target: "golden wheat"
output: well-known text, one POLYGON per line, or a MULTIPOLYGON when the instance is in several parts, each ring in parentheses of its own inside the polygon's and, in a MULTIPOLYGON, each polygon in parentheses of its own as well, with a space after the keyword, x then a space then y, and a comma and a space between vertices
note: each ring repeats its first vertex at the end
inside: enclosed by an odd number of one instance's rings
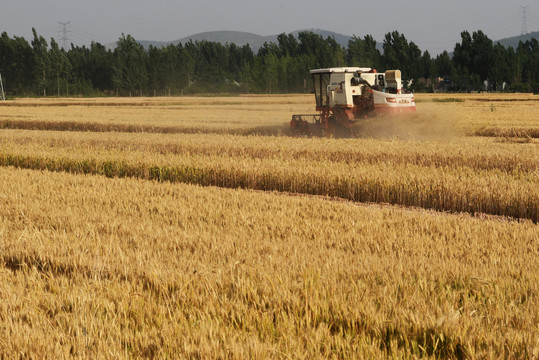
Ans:
POLYGON ((352 204, 318 199, 147 182, 133 179, 111 179, 2 168, 0 172, 0 232, 2 239, 0 320, 5 331, 0 346, 2 353, 44 357, 230 357, 296 357, 300 358, 418 356, 452 357, 537 356, 538 263, 539 245, 536 225, 379 207, 359 207, 352 204))
POLYGON ((443 116, 449 116, 454 122, 456 127, 468 134, 479 136, 499 136, 504 137, 508 136, 531 137, 536 138, 539 130, 539 98, 533 95, 525 94, 482 94, 466 95, 452 94, 450 95, 419 95, 418 110, 430 115, 443 116), (432 103, 428 101, 449 99, 453 98, 463 102, 441 102, 432 103))
MULTIPOLYGON (((314 113, 314 100, 312 95, 295 95, 277 96, 248 96, 204 98, 196 97, 171 98, 95 99, 42 99, 18 100, 1 104, 0 127, 40 128, 69 129, 104 131, 127 131, 192 132, 196 131, 217 132, 253 132, 276 134, 288 131, 287 124, 293 113, 314 113)), ((525 94, 475 94, 471 95, 453 94, 417 94, 418 116, 421 122, 405 123, 401 128, 398 121, 383 124, 385 129, 379 129, 378 121, 374 121, 374 131, 369 127, 362 130, 365 135, 377 137, 384 135, 386 130, 397 125, 397 131, 389 132, 390 136, 405 135, 414 130, 413 136, 417 137, 434 130, 438 137, 455 132, 488 136, 535 135, 538 130, 539 109, 537 96, 525 94)))
POLYGON ((362 139, 318 139, 237 135, 269 133, 284 135, 290 114, 312 112, 312 96, 250 96, 206 98, 90 99, 25 99, 0 104, 0 128, 35 127, 36 131, 0 129, 0 357, 43 358, 322 358, 539 358, 539 265, 538 206, 538 139, 465 136, 481 129, 537 129, 537 99, 529 95, 417 95, 419 114, 405 119, 370 118, 361 124, 362 139), (419 207, 477 214, 473 216, 423 210, 419 207), (416 206, 407 208, 361 202, 391 203, 416 206), (501 214, 525 219, 517 221, 487 214, 501 214))
MULTIPOLYGON (((477 212, 531 219, 536 222, 539 217, 539 195, 536 190, 538 180, 537 167, 529 172, 516 165, 508 172, 497 169, 484 170, 460 165, 460 160, 440 165, 412 164, 402 155, 399 162, 388 156, 381 156, 387 161, 356 162, 345 159, 329 161, 319 156, 316 160, 294 156, 283 144, 278 157, 272 152, 266 156, 252 157, 249 153, 237 154, 222 151, 206 154, 195 151, 175 153, 157 152, 151 147, 137 147, 135 139, 131 140, 132 146, 109 146, 88 141, 70 141, 67 134, 59 134, 65 141, 50 142, 46 141, 30 143, 16 140, 20 132, 6 132, 0 154, 0 164, 32 169, 44 169, 77 173, 89 173, 106 175, 110 177, 134 177, 226 187, 282 191, 329 196, 364 202, 383 202, 448 211, 477 212)), ((324 148, 328 145, 340 146, 327 140, 308 140, 305 147, 324 148)), ((421 157, 421 150, 407 152, 413 157, 421 157)), ((92 138, 98 135, 84 134, 82 138, 92 138)), ((146 140, 156 136, 145 135, 141 138, 146 140)), ((398 153, 399 146, 393 145, 394 152, 398 153)), ((354 146, 361 146, 361 141, 355 141, 354 146)), ((406 149, 405 142, 399 145, 406 149)), ((531 153, 532 159, 537 154, 531 153)))
POLYGON ((441 167, 468 167, 487 170, 498 169, 509 173, 517 171, 532 172, 539 169, 539 156, 535 151, 536 145, 532 143, 527 144, 495 143, 488 139, 474 138, 461 139, 457 138, 446 141, 413 141, 358 139, 298 139, 282 137, 236 136, 206 134, 170 135, 105 133, 101 134, 15 131, 4 131, 0 135, 0 143, 5 151, 12 149, 26 149, 27 153, 40 152, 44 149, 58 149, 59 153, 66 149, 80 149, 87 152, 98 151, 141 152, 151 154, 155 153, 169 156, 190 154, 208 156, 228 155, 227 156, 268 159, 294 159, 354 163, 391 163, 441 167))
POLYGON ((198 128, 219 130, 249 128, 274 125, 286 126, 295 110, 303 112, 313 112, 311 97, 299 96, 275 96, 269 97, 249 96, 224 98, 198 98, 188 97, 182 98, 128 99, 119 101, 115 99, 83 100, 62 101, 54 100, 17 100, 1 107, 0 122, 13 121, 67 123, 90 123, 104 125, 126 125, 136 127, 163 127, 198 128))

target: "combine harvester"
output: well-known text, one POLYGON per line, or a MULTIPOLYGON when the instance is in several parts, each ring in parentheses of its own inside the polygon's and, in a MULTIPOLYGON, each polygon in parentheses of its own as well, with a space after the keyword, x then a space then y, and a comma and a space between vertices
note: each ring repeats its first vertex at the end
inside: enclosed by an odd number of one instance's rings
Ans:
POLYGON ((318 69, 310 71, 313 79, 317 114, 293 115, 290 124, 291 129, 298 135, 319 136, 332 136, 337 130, 348 135, 353 135, 353 130, 360 120, 374 114, 384 114, 409 113, 416 110, 413 94, 402 91, 401 70, 391 70, 379 74, 375 69, 354 67, 341 67, 337 68, 318 69))

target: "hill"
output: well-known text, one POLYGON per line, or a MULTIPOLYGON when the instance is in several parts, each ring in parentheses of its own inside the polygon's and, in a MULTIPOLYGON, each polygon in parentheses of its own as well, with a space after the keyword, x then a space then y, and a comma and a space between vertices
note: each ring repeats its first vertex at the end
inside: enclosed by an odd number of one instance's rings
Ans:
MULTIPOLYGON (((210 32, 205 32, 192 35, 183 38, 168 42, 148 41, 138 41, 146 48, 151 45, 159 47, 171 44, 176 45, 180 43, 184 44, 190 41, 204 41, 218 42, 224 44, 229 43, 233 43, 239 46, 243 46, 249 44, 253 51, 257 52, 259 48, 263 46, 264 42, 272 42, 277 43, 278 34, 274 35, 263 36, 247 32, 233 31, 212 31, 210 32)), ((351 36, 321 29, 307 29, 305 30, 298 30, 291 33, 297 38, 299 33, 302 31, 310 31, 319 35, 325 38, 332 35, 341 46, 347 46, 351 36)), ((381 42, 378 45, 381 50, 381 42)))
POLYGON ((170 42, 173 44, 183 43, 184 44, 190 41, 204 41, 218 42, 224 44, 229 43, 229 44, 233 43, 239 46, 243 46, 249 44, 252 49, 256 51, 263 46, 264 42, 277 42, 277 35, 263 36, 248 32, 232 31, 213 31, 211 32, 205 32, 192 35, 170 42))
MULTIPOLYGON (((224 44, 229 43, 233 43, 239 46, 243 46, 249 44, 255 53, 263 46, 264 42, 271 42, 278 43, 277 39, 278 35, 261 36, 253 33, 237 31, 212 31, 199 33, 168 42, 156 41, 138 41, 146 48, 152 45, 158 47, 166 46, 170 44, 176 45, 180 43, 184 44, 190 41, 205 41, 218 42, 224 44)), ((332 35, 340 45, 346 47, 352 36, 342 34, 322 29, 307 29, 305 30, 298 30, 291 33, 297 38, 300 31, 311 31, 325 38, 332 35)), ((494 43, 501 43, 503 46, 517 48, 519 41, 529 40, 533 38, 539 39, 539 32, 534 32, 523 35, 516 36, 494 41, 494 43)), ((377 48, 382 52, 382 43, 377 42, 377 48)), ((451 57, 452 55, 452 49, 449 49, 451 57)), ((113 48, 115 44, 109 46, 113 48)))
POLYGON ((515 49, 517 48, 520 41, 525 41, 530 40, 533 38, 535 38, 539 40, 539 32, 533 32, 523 35, 506 38, 496 41, 495 42, 495 43, 499 43, 506 47, 512 47, 515 49))

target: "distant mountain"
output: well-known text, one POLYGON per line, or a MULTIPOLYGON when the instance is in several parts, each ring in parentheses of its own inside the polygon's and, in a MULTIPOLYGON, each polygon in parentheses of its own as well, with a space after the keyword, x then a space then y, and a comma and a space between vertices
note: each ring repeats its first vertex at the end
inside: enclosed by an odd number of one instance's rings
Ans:
MULTIPOLYGON (((248 43, 255 53, 266 42, 271 43, 269 42, 278 43, 277 39, 278 35, 263 36, 247 32, 233 31, 214 31, 210 32, 205 32, 192 35, 176 40, 168 42, 146 41, 139 41, 146 49, 151 45, 158 47, 165 46, 171 44, 176 45, 180 43, 184 44, 190 41, 203 41, 218 42, 224 44, 229 43, 229 44, 233 43, 241 47, 248 43)), ((310 31, 323 37, 333 36, 337 42, 342 46, 347 46, 349 40, 353 37, 330 31, 319 29, 308 29, 306 30, 298 30, 291 33, 297 38, 299 33, 302 31, 310 31)), ((381 50, 382 45, 378 42, 378 46, 381 50)))
POLYGON ((539 40, 539 32, 534 32, 523 35, 511 37, 495 41, 495 43, 499 43, 503 45, 505 47, 512 47, 515 49, 517 48, 520 41, 524 42, 533 38, 535 38, 539 40))
MULTIPOLYGON (((255 53, 263 46, 264 42, 269 42, 278 43, 277 39, 278 35, 263 36, 247 32, 233 31, 213 31, 211 32, 205 32, 192 35, 176 40, 167 42, 157 41, 139 41, 146 49, 151 46, 159 47, 166 46, 170 44, 176 45, 180 43, 184 44, 190 41, 203 41, 218 42, 222 44, 233 43, 241 47, 248 43, 255 53)), ((351 36, 321 29, 307 29, 305 30, 298 30, 291 33, 297 38, 300 31, 310 31, 319 35, 325 38, 332 35, 341 46, 347 47, 348 41, 353 37, 351 36)), ((511 37, 495 41, 493 43, 500 43, 506 47, 512 46, 515 50, 518 45, 519 41, 525 41, 534 38, 539 39, 539 32, 534 32, 524 35, 511 37)), ((382 43, 377 42, 377 48, 383 52, 382 43)), ((108 47, 112 49, 117 44, 109 44, 108 47)), ((448 49, 451 57, 452 55, 452 49, 448 49)))
POLYGON ((259 48, 263 46, 264 42, 277 42, 277 35, 263 36, 247 32, 233 31, 215 31, 211 32, 205 32, 192 35, 170 42, 175 45, 179 43, 185 44, 190 41, 202 41, 217 42, 223 44, 227 43, 231 44, 233 43, 240 47, 249 44, 252 49, 256 52, 259 48))

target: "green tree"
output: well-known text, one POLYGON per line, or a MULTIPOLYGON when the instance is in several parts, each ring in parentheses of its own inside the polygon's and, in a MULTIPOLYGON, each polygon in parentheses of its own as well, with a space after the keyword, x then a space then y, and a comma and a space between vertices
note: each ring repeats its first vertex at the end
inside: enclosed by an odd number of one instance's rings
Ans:
POLYGON ((277 36, 279 49, 282 56, 296 57, 299 51, 299 46, 298 42, 296 38, 293 34, 287 34, 283 33, 277 36))
POLYGON ((88 54, 89 58, 87 63, 88 65, 88 76, 96 90, 103 92, 107 91, 112 91, 114 88, 113 80, 114 72, 114 54, 102 44, 96 42, 92 42, 88 54))
POLYGON ((61 90, 61 85, 65 84, 66 91, 66 95, 69 95, 69 89, 68 80, 71 73, 71 64, 64 50, 59 48, 58 43, 52 38, 50 43, 50 47, 49 57, 51 64, 51 74, 55 81, 57 91, 57 95, 60 96, 61 90))
POLYGON ((337 60, 340 56, 342 62, 344 59, 343 52, 339 45, 336 42, 334 38, 330 37, 326 39, 319 35, 309 31, 303 31, 298 34, 299 44, 299 51, 304 56, 310 57, 312 61, 312 65, 311 68, 325 68, 339 65, 337 60))
POLYGON ((36 90, 31 88, 35 85, 35 59, 32 47, 23 37, 17 37, 11 38, 5 31, 0 36, 0 70, 5 88, 5 91, 11 94, 24 94, 29 91, 32 92, 36 90))
POLYGON ((421 60, 419 76, 424 78, 427 79, 432 79, 435 77, 434 70, 434 61, 431 57, 430 53, 428 51, 424 51, 421 60))
POLYGON ((208 88, 213 88, 217 90, 224 82, 226 78, 226 73, 225 69, 229 62, 228 55, 224 46, 217 42, 202 41, 198 43, 199 51, 199 56, 198 60, 195 64, 195 70, 199 79, 204 83, 208 84, 208 88))
POLYGON ((513 48, 506 49, 504 46, 498 43, 494 47, 494 59, 492 68, 489 77, 492 81, 494 90, 501 90, 503 82, 509 83, 514 76, 515 68, 512 65, 511 58, 514 58, 514 52, 513 48))
POLYGON ((377 43, 371 35, 367 35, 362 39, 354 35, 350 40, 349 40, 345 58, 348 65, 353 66, 368 67, 375 68, 380 66, 380 53, 377 47, 377 43))
POLYGON ((50 71, 50 61, 48 51, 48 45, 46 41, 43 37, 38 35, 35 29, 36 28, 32 28, 34 38, 32 42, 32 46, 34 55, 35 56, 36 72, 38 75, 38 92, 43 91, 43 96, 46 96, 47 79, 50 71))
MULTIPOLYGON (((74 93, 84 95, 90 95, 94 93, 94 89, 92 71, 92 67, 90 63, 91 55, 90 51, 86 46, 78 47, 72 46, 67 55, 72 68, 71 91, 74 93)), ((113 66, 113 62, 111 61, 109 66, 113 66)))
POLYGON ((519 44, 516 51, 516 56, 519 66, 520 74, 520 78, 522 83, 531 84, 539 81, 539 42, 534 38, 531 39, 524 42, 522 40, 519 44))
POLYGON ((142 93, 147 80, 146 61, 147 54, 142 46, 130 35, 125 36, 123 33, 117 43, 117 46, 114 52, 115 58, 114 76, 113 78, 114 84, 119 91, 130 96, 134 93, 142 93))
POLYGON ((493 44, 492 40, 487 37, 481 30, 473 33, 472 40, 473 38, 472 56, 473 54, 473 72, 479 75, 482 82, 483 81, 488 80, 492 70, 493 65, 495 60, 493 44))
POLYGON ((270 52, 264 57, 265 75, 265 84, 267 93, 271 94, 277 91, 279 67, 279 62, 277 56, 274 52, 270 52))
POLYGON ((406 81, 411 81, 414 85, 421 72, 421 51, 416 44, 407 40, 404 35, 394 30, 394 32, 386 34, 383 43, 383 51, 382 62, 386 70, 393 69, 398 69, 402 71, 402 75, 406 87, 406 81))
POLYGON ((469 85, 475 88, 481 88, 484 81, 489 79, 494 65, 495 57, 494 49, 492 41, 481 31, 474 32, 472 36, 468 31, 461 32, 461 43, 455 44, 453 60, 457 70, 462 76, 467 78, 469 85))
POLYGON ((435 57, 434 64, 434 72, 435 76, 439 77, 443 77, 450 76, 453 72, 453 62, 450 57, 447 51, 445 51, 435 57))

